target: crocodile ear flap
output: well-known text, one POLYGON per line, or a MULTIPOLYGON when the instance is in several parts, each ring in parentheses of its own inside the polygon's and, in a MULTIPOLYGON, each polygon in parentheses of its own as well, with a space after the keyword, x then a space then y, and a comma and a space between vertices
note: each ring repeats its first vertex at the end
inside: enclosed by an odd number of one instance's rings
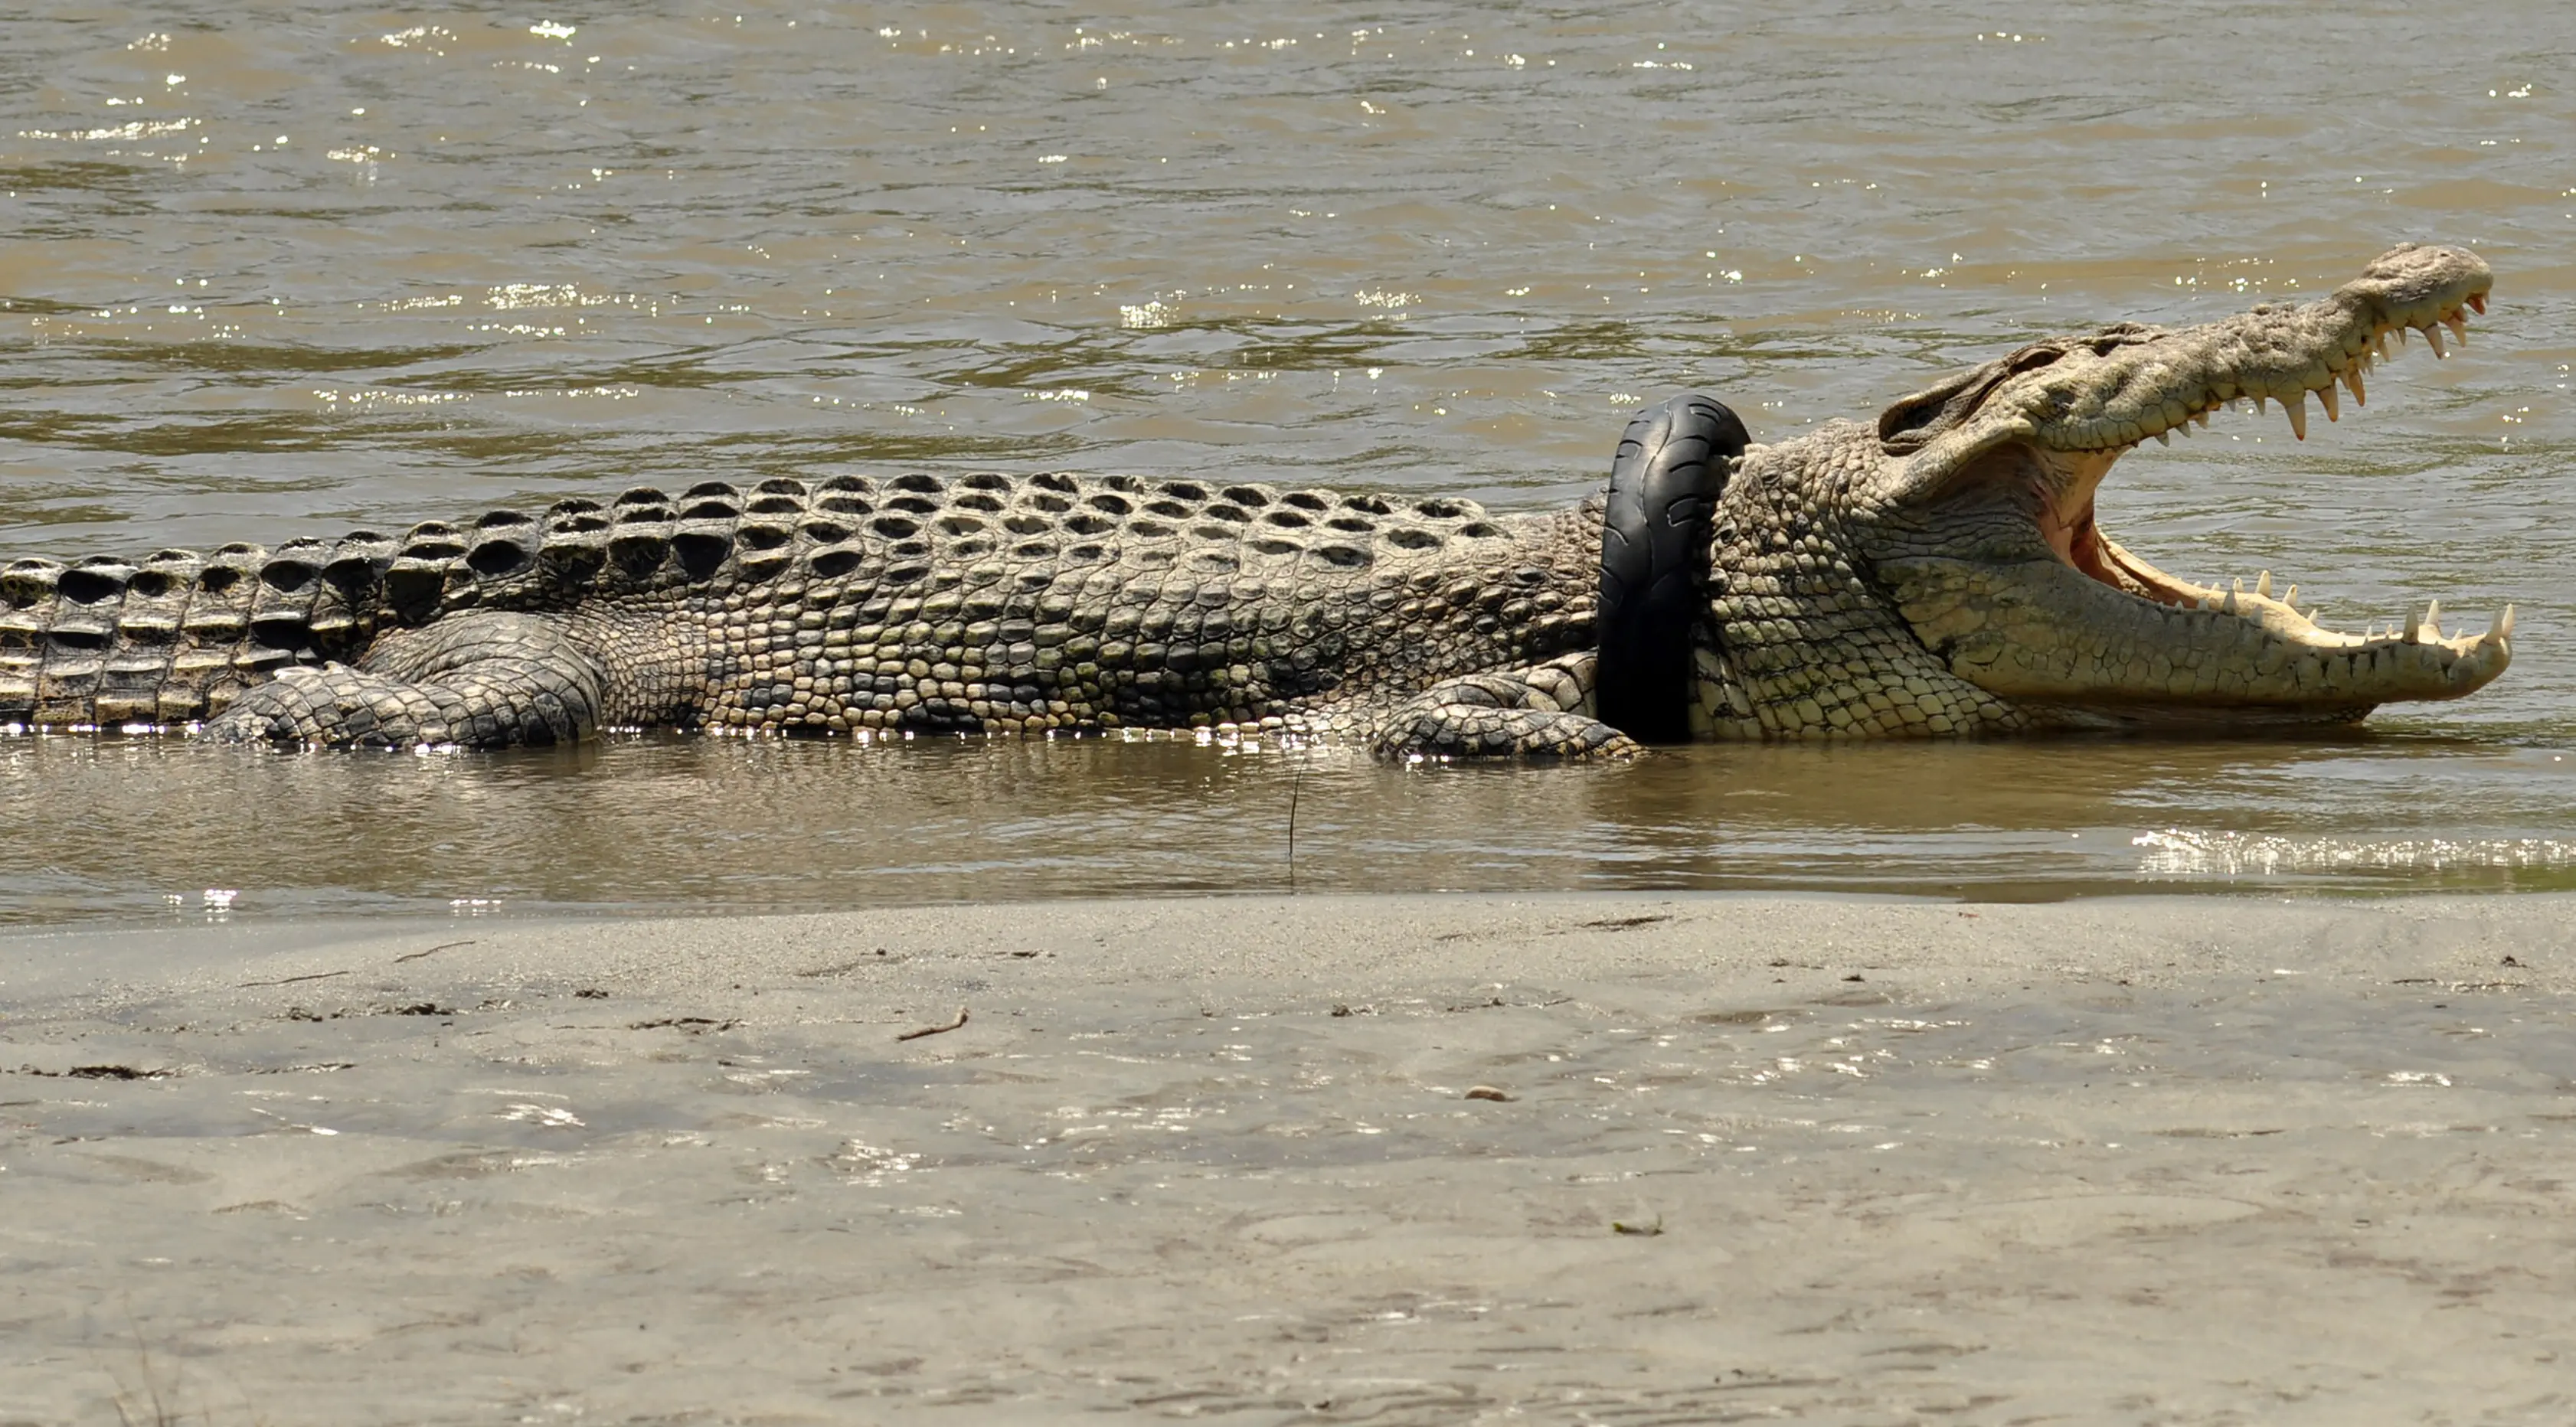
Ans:
POLYGON ((2051 364, 2066 353, 2062 340, 2031 344, 2003 358, 1981 365, 1900 400, 1881 413, 1877 433, 1884 449, 1891 455, 1908 453, 1920 448, 1935 436, 1960 424, 1984 402, 1994 388, 2010 377, 2051 364))

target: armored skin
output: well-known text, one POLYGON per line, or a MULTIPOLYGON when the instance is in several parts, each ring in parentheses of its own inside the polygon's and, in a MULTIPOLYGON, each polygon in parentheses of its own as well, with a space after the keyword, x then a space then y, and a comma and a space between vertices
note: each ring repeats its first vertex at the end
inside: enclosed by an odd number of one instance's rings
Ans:
POLYGON ((2494 679, 2510 661, 2511 610, 2481 635, 2443 636, 2436 608, 2385 638, 2328 632, 2298 612, 2293 590, 2201 587, 2163 573, 2101 531, 2093 495, 2118 455, 2240 400, 2281 402, 2302 437, 2309 394, 2334 418, 2339 384, 2359 404, 2367 371, 2411 330, 2436 348, 2484 303, 2491 275, 2473 253, 2408 244, 2323 300, 2171 331, 2127 324, 2033 344, 1893 404, 1872 423, 1834 422, 1789 442, 1748 446, 1714 402, 1681 403, 1619 480, 1698 482, 1673 504, 1651 598, 1627 599, 1617 535, 1604 600, 1604 505, 1502 516, 1462 501, 1121 477, 900 474, 650 490, 383 533, 81 561, 17 560, 0 573, 0 722, 106 729, 196 727, 208 738, 339 747, 547 745, 631 725, 820 736, 966 730, 1003 734, 1226 725, 1363 741, 1381 755, 1626 755, 1639 743, 1600 716, 1595 679, 1609 677, 1613 713, 1653 737, 1768 739, 1995 735, 2072 728, 2170 728, 2215 733, 2354 722, 2388 700, 2456 698, 2494 679), (1672 675, 1601 666, 1604 648, 1672 675))

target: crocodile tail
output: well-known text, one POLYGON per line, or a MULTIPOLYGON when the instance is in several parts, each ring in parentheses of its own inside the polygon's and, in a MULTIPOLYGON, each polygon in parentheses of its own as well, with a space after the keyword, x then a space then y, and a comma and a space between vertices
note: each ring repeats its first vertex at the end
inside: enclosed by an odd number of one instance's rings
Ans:
POLYGON ((835 478, 814 489, 789 479, 764 482, 751 492, 710 482, 675 497, 647 487, 629 491, 612 504, 568 498, 537 514, 499 508, 465 523, 425 521, 396 536, 363 529, 335 539, 296 539, 272 548, 234 543, 208 553, 171 549, 144 558, 20 559, 0 568, 0 725, 88 728, 175 727, 210 719, 286 666, 357 660, 381 632, 469 608, 567 608, 594 590, 656 589, 708 578, 721 566, 731 578, 752 582, 777 575, 798 555, 821 577, 845 572, 861 558, 855 519, 873 510, 863 478, 835 478))
POLYGON ((69 564, 42 558, 19 559, 0 569, 0 723, 57 726, 177 725, 202 720, 285 665, 334 658, 362 646, 374 633, 382 572, 394 546, 385 536, 363 530, 337 540, 299 539, 272 549, 235 543, 206 554, 171 548, 137 560, 96 556, 69 564))
POLYGON ((1688 741, 1692 671, 1691 630, 1700 616, 1711 520, 1734 462, 1750 442, 1744 425, 1726 406, 1703 394, 1688 394, 1646 409, 1629 422, 1616 452, 1604 515, 1597 625, 1596 707, 1599 719, 1645 743, 1688 741))

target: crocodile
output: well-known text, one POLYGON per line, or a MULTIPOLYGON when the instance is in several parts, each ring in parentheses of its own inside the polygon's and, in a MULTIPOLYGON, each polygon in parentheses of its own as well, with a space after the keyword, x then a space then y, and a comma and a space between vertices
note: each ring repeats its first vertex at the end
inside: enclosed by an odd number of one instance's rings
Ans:
POLYGON ((902 473, 652 489, 338 538, 77 560, 20 559, 0 570, 0 724, 190 731, 215 739, 296 746, 489 748, 567 743, 620 727, 877 738, 950 731, 1028 736, 1180 728, 1351 740, 1389 757, 1507 754, 1616 758, 1665 740, 1994 735, 2075 729, 2229 732, 2351 724, 2385 701, 2454 698, 2492 681, 2510 661, 2511 608, 2486 632, 2444 635, 2435 606, 2384 633, 2329 631, 2264 576, 2218 588, 2169 575, 2104 533, 2094 496, 2123 452, 2204 425, 2219 407, 2278 401, 2303 439, 2308 396, 2336 419, 2338 386, 2361 404, 2368 370, 2419 331, 2439 356, 2490 291, 2488 265, 2464 249, 2406 244, 2324 298, 2174 330, 2126 323, 2030 343, 1897 401, 1871 422, 1831 421, 1793 439, 1753 445, 1731 412, 1704 396, 1665 403, 1631 423, 1606 493, 1569 508, 1503 515, 1464 500, 1117 476, 902 473))

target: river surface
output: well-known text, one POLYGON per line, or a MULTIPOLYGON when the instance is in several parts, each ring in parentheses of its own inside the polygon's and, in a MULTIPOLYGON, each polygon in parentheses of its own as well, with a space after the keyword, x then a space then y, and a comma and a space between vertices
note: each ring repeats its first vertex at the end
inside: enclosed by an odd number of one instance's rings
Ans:
POLYGON ((2129 457, 2104 492, 2105 525, 2179 574, 2297 579, 2340 628, 2394 620, 2432 595, 2475 628, 2517 603, 2515 667, 2469 702, 2386 709, 2364 734, 2324 740, 1685 750, 1619 769, 1378 768, 1348 755, 1148 740, 775 745, 649 736, 554 756, 272 756, 164 741, 25 737, 0 743, 0 919, 415 910, 818 906, 1171 890, 1754 887, 2018 897, 2169 887, 2467 889, 2576 886, 2576 415, 2576 7, 2511 0, 2479 14, 2381 2, 2298 8, 2060 0, 2046 5, 1484 6, 1133 5, 1115 23, 1053 4, 743 5, 673 17, 268 4, 216 25, 108 2, 0 19, 0 555, 102 553, 327 534, 656 483, 863 471, 1069 468, 1463 494, 1506 509, 1566 503, 1598 483, 1627 411, 1689 387, 1727 399, 1765 440, 1854 415, 2037 335, 2122 319, 2182 324, 2328 289, 2404 238, 2474 246, 2499 272, 2491 313, 2447 363, 2416 346, 2372 381, 2370 406, 2295 443, 2276 411, 2129 457))

